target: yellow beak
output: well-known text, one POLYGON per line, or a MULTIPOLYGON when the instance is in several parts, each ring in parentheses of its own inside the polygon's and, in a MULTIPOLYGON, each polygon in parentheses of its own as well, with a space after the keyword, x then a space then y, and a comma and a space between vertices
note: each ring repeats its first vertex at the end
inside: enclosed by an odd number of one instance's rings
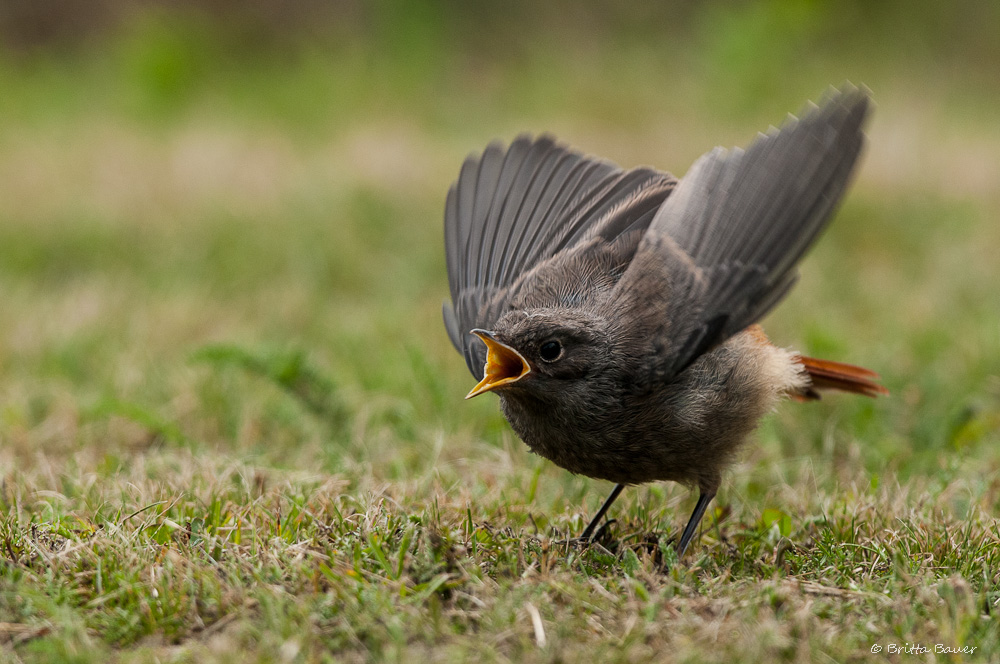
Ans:
POLYGON ((520 353, 511 347, 496 340, 492 333, 484 330, 475 329, 471 331, 486 344, 488 353, 484 371, 484 378, 464 397, 467 399, 517 381, 527 375, 531 370, 529 363, 520 353))

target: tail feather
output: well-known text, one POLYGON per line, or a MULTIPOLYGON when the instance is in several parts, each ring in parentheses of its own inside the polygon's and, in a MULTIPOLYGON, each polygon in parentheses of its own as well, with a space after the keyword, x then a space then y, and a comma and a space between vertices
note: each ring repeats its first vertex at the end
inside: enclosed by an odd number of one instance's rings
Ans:
POLYGON ((859 394, 870 397, 888 394, 888 389, 876 382, 879 377, 877 373, 864 368, 848 364, 800 356, 797 361, 804 367, 811 381, 811 385, 795 396, 803 400, 820 399, 818 390, 831 389, 859 394))

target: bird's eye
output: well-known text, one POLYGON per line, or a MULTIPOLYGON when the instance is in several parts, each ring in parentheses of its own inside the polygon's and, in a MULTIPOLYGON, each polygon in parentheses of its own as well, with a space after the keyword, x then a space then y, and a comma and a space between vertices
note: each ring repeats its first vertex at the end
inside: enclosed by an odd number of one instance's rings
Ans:
POLYGON ((542 344, 539 350, 539 354, 541 359, 546 362, 553 362, 559 359, 563 352, 563 348, 559 341, 553 340, 542 344))

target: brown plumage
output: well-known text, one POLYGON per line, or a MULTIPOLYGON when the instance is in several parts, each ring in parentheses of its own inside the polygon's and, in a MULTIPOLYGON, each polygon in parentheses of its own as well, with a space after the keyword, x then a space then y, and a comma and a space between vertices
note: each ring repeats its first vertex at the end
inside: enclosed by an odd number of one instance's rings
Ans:
POLYGON ((818 399, 817 390, 831 388, 873 396, 885 392, 872 372, 849 365, 807 358, 772 345, 756 323, 788 292, 796 278, 795 265, 825 226, 850 177, 864 140, 861 128, 869 107, 866 94, 850 85, 781 128, 760 136, 747 150, 714 150, 697 161, 682 180, 648 167, 629 170, 569 150, 548 137, 520 137, 507 148, 495 143, 467 161, 449 193, 445 215, 445 242, 452 303, 444 307, 445 328, 479 383, 468 397, 495 390, 509 424, 532 450, 573 472, 613 481, 618 485, 582 535, 588 539, 624 485, 668 479, 699 487, 700 498, 677 547, 682 554, 720 483, 723 470, 760 420, 780 398, 818 399))
POLYGON ((883 386, 875 382, 879 377, 877 373, 858 366, 801 356, 796 359, 804 367, 810 378, 810 392, 803 396, 813 399, 818 399, 819 395, 812 390, 832 389, 872 397, 888 394, 888 390, 883 386))

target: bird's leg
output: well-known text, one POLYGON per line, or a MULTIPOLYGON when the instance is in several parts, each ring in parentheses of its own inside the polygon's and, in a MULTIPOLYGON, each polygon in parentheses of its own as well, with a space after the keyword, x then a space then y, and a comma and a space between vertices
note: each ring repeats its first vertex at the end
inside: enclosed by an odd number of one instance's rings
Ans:
POLYGON ((614 502, 625 486, 624 484, 617 484, 612 491, 602 506, 586 528, 581 537, 581 539, 589 543, 606 512, 614 502))
POLYGON ((679 560, 682 557, 710 502, 714 498, 715 492, 708 492, 701 490, 698 501, 690 518, 682 534, 677 550, 677 556, 679 560))

